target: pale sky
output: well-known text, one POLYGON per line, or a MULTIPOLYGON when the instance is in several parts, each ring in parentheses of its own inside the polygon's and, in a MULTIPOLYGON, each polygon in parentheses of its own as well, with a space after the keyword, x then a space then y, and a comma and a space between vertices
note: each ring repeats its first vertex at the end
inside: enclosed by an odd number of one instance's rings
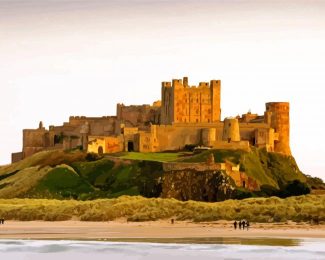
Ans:
POLYGON ((116 103, 135 104, 151 103, 160 98, 161 81, 188 76, 191 86, 212 79, 222 79, 222 118, 248 112, 263 114, 266 101, 289 101, 291 106, 291 149, 303 173, 325 178, 325 119, 323 115, 325 108, 325 1, 300 0, 288 1, 182 0, 106 0, 0 0, 0 164, 10 163, 10 153, 22 150, 22 128, 37 128, 40 120, 46 125, 61 125, 71 115, 100 116, 116 114, 116 103))

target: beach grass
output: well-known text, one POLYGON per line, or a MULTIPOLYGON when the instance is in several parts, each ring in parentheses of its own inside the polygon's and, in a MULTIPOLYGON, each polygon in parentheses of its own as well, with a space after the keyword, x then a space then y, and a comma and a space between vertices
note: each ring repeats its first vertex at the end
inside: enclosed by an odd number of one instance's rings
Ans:
POLYGON ((177 220, 182 220, 198 222, 208 221, 244 219, 255 222, 283 222, 288 221, 303 222, 307 221, 315 223, 325 222, 325 196, 321 195, 303 195, 305 196, 292 197, 281 199, 276 197, 264 198, 253 198, 241 200, 229 200, 222 202, 211 203, 192 201, 183 202, 174 199, 146 198, 139 196, 123 196, 112 199, 101 199, 90 201, 64 200, 34 199, 0 199, 0 216, 8 220, 19 220, 23 221, 32 220, 44 220, 49 221, 78 219, 82 221, 105 221, 125 218, 131 221, 150 221, 174 218, 177 220))

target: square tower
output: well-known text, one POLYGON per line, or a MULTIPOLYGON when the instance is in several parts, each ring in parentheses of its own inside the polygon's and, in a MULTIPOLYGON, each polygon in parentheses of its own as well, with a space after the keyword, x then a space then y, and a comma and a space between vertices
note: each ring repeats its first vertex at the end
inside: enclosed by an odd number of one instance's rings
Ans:
POLYGON ((221 84, 220 80, 212 80, 210 82, 200 82, 198 86, 189 86, 187 76, 182 79, 175 79, 170 82, 162 82, 162 95, 161 118, 161 124, 186 123, 212 123, 219 122, 221 117, 220 100, 221 84))

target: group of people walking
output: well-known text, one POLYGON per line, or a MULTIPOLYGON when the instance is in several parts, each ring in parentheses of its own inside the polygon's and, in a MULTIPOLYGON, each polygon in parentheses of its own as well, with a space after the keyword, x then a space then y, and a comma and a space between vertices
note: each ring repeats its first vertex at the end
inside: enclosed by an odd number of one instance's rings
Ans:
POLYGON ((4 218, 0 218, 0 224, 4 224, 5 221, 4 218))
POLYGON ((233 225, 234 225, 234 229, 236 230, 238 225, 239 229, 243 229, 244 231, 245 227, 248 231, 250 224, 248 220, 241 220, 237 222, 236 220, 233 225))

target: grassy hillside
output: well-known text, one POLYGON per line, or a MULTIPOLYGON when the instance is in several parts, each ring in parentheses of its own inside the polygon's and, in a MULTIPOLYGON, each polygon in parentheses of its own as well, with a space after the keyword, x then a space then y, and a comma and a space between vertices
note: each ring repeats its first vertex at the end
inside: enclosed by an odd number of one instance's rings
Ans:
POLYGON ((145 198, 138 196, 124 196, 113 199, 104 199, 89 201, 63 200, 25 199, 10 199, 8 200, 0 199, 0 215, 6 219, 25 220, 60 220, 79 219, 85 221, 102 221, 113 220, 121 217, 126 218, 130 221, 142 221, 174 218, 178 220, 201 221, 234 220, 247 219, 254 222, 278 222, 290 220, 299 222, 302 221, 325 222, 325 196, 317 195, 307 195, 305 196, 293 197, 282 199, 276 197, 266 198, 254 198, 242 200, 229 200, 222 202, 211 203, 190 201, 184 202, 173 199, 145 198))
POLYGON ((86 181, 78 175, 72 167, 65 165, 61 165, 49 170, 44 177, 37 182, 33 187, 26 192, 25 196, 28 197, 42 198, 40 197, 49 198, 54 198, 69 197, 78 198, 79 194, 86 193, 90 193, 96 190, 86 181))
MULTIPOLYGON (((27 194, 29 190, 36 186, 39 181, 51 170, 51 167, 45 167, 41 168, 37 166, 34 166, 23 169, 19 171, 15 171, 14 174, 10 173, 8 177, 4 178, 0 181, 0 198, 12 198, 21 197, 27 194)), ((2 174, 1 177, 5 177, 2 174)))
MULTIPOLYGON (((163 175, 162 162, 173 161, 182 162, 205 162, 210 153, 213 153, 216 162, 230 162, 235 165, 240 164, 240 168, 257 181, 261 186, 271 190, 286 187, 287 183, 296 179, 305 182, 307 178, 300 171, 293 157, 272 153, 268 153, 264 150, 255 149, 250 153, 239 150, 211 150, 195 155, 187 153, 120 153, 101 158, 97 156, 79 151, 48 151, 38 153, 19 162, 9 165, 0 167, 0 198, 54 198, 59 199, 70 198, 81 199, 112 198, 124 195, 141 195, 147 197, 159 197, 162 190, 162 179, 163 175)), ((318 180, 308 178, 313 185, 319 187, 318 180)))
POLYGON ((240 169, 248 174, 247 175, 257 180, 260 185, 267 185, 276 188, 281 188, 291 181, 297 179, 303 182, 306 182, 306 177, 299 169, 293 157, 291 156, 287 156, 275 153, 267 153, 265 149, 258 149, 254 148, 250 153, 242 150, 210 150, 194 156, 180 160, 187 162, 202 162, 206 161, 210 153, 213 153, 216 162, 223 162, 227 161, 236 165, 240 164, 240 169))
MULTIPOLYGON (((48 151, 36 154, 12 165, 0 167, 0 198, 13 198, 17 197, 38 198, 55 198, 59 199, 68 198, 82 199, 107 198, 117 197, 123 195, 141 195, 149 197, 158 197, 161 191, 159 180, 162 176, 162 165, 160 162, 135 160, 134 161, 114 160, 107 158, 101 158, 94 156, 89 156, 85 153, 80 151, 48 151)), ((156 156, 162 158, 158 153, 156 156)))

